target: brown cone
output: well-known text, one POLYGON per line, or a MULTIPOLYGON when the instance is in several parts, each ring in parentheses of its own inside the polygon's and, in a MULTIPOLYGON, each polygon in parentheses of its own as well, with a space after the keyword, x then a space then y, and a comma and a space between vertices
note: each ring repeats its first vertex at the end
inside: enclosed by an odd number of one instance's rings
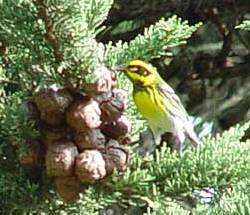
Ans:
POLYGON ((40 113, 40 118, 47 124, 53 126, 57 126, 61 124, 64 119, 64 112, 68 106, 69 106, 73 99, 70 93, 64 89, 56 89, 52 88, 45 91, 43 91, 38 93, 34 96, 34 100, 40 113))
POLYGON ((47 151, 46 158, 46 166, 47 174, 50 176, 72 176, 74 171, 75 158, 78 153, 77 148, 72 142, 65 142, 61 141, 51 145, 50 146, 47 151))
POLYGON ((111 101, 112 96, 112 92, 110 91, 108 92, 107 92, 95 95, 92 97, 100 104, 106 103, 110 101, 111 101))
POLYGON ((52 144, 57 142, 58 141, 66 138, 67 136, 67 128, 64 127, 58 128, 43 127, 41 131, 41 134, 43 138, 42 140, 46 147, 47 148, 52 144))
POLYGON ((75 167, 76 174, 80 181, 84 183, 93 183, 105 177, 106 176, 105 161, 102 155, 99 151, 95 150, 85 150, 85 151, 79 154, 76 159, 76 169, 75 167))
POLYGON ((121 146, 120 146, 118 142, 114 140, 110 140, 107 145, 107 149, 106 151, 107 155, 107 159, 109 159, 109 162, 113 163, 114 167, 119 171, 125 171, 125 169, 126 169, 129 157, 129 153, 128 150, 121 146))
POLYGON ((54 180, 55 186, 58 193, 63 200, 63 201, 67 203, 76 201, 79 197, 79 194, 81 190, 81 185, 77 178, 73 176, 74 177, 56 177, 54 180))
POLYGON ((100 129, 91 129, 89 130, 84 131, 86 132, 77 133, 75 136, 74 140, 76 144, 81 152, 86 149, 95 149, 104 150, 105 146, 105 136, 101 133, 100 129))
POLYGON ((112 96, 109 101, 105 102, 104 101, 101 105, 102 116, 101 116, 103 121, 113 121, 118 119, 122 114, 126 107, 125 104, 126 102, 127 92, 121 89, 116 89, 116 88, 112 90, 112 96))
POLYGON ((121 116, 121 117, 114 121, 103 124, 101 128, 102 132, 108 137, 115 139, 122 139, 122 137, 125 137, 127 133, 129 133, 131 130, 131 124, 129 120, 125 116, 121 116))
POLYGON ((97 102, 93 100, 82 100, 80 101, 74 102, 70 107, 66 113, 66 119, 68 124, 78 132, 83 132, 88 129, 93 128, 98 128, 101 124, 100 118, 101 112, 99 106, 97 102))

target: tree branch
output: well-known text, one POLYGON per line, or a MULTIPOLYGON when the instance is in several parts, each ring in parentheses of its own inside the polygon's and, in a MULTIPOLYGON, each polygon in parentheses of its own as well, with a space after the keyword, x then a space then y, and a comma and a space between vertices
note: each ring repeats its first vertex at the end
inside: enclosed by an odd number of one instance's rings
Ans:
POLYGON ((53 31, 52 27, 52 23, 50 19, 48 9, 44 0, 37 0, 34 2, 36 2, 39 9, 38 15, 43 19, 45 26, 46 31, 45 36, 45 38, 49 45, 52 47, 55 58, 57 62, 59 62, 63 60, 63 55, 60 51, 60 45, 57 37, 53 31))

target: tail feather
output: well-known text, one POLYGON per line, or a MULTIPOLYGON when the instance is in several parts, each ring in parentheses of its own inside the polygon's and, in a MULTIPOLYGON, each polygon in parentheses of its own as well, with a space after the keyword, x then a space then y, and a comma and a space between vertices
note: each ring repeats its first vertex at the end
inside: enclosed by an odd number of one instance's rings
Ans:
POLYGON ((200 145, 201 143, 200 139, 199 138, 193 129, 194 128, 189 128, 185 130, 185 134, 190 141, 191 141, 192 145, 196 147, 200 145))

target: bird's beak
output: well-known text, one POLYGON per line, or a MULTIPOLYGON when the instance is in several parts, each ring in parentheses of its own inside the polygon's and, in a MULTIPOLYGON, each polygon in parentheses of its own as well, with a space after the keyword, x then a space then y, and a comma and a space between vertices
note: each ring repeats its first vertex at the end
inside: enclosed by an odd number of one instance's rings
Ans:
POLYGON ((126 65, 119 65, 112 68, 112 69, 116 71, 125 71, 126 67, 126 65))

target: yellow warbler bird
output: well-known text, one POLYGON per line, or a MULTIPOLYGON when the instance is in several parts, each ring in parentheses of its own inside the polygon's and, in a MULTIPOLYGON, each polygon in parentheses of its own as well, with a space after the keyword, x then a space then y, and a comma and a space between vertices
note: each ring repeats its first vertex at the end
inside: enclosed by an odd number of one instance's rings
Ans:
POLYGON ((153 135, 156 144, 159 145, 161 142, 162 135, 169 132, 172 136, 171 140, 175 143, 171 143, 174 147, 172 148, 178 151, 181 151, 186 137, 190 140, 192 144, 196 146, 200 143, 199 139, 194 131, 193 126, 189 119, 188 115, 181 102, 179 98, 174 91, 160 76, 157 71, 157 69, 150 64, 140 60, 134 60, 129 62, 126 66, 121 69, 131 81, 133 84, 133 98, 136 105, 143 117, 147 120, 153 135))

